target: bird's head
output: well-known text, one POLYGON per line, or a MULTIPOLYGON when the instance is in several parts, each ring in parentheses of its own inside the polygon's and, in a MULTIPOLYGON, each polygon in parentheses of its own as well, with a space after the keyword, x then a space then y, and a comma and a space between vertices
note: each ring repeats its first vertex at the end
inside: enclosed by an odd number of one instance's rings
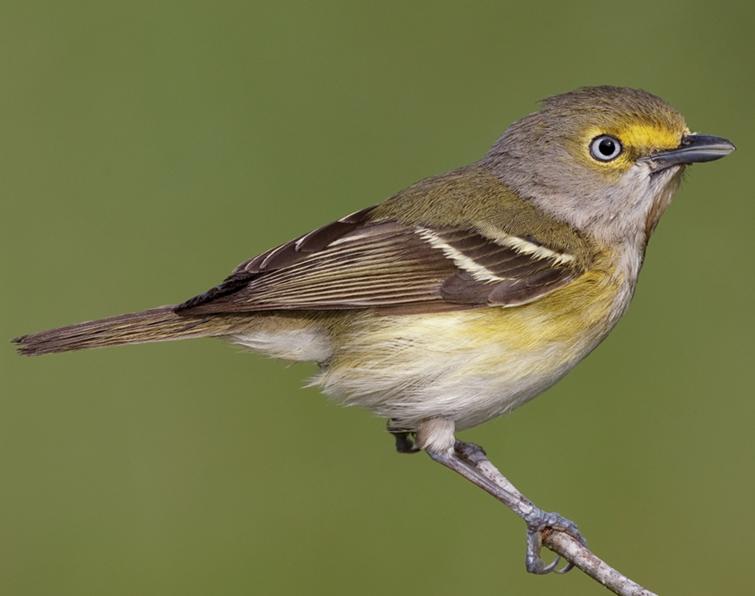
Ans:
POLYGON ((682 115, 661 98, 637 89, 601 86, 584 88, 546 99, 540 110, 513 124, 491 149, 484 161, 514 192, 533 201, 541 208, 583 230, 609 241, 650 233, 668 204, 685 167, 690 164, 718 159, 734 150, 734 145, 725 139, 691 133, 682 115))

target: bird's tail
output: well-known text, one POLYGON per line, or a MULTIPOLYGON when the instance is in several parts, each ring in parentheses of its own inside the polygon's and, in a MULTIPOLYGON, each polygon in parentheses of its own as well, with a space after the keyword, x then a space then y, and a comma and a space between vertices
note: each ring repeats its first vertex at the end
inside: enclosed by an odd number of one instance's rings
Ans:
POLYGON ((196 316, 175 314, 173 306, 166 306, 62 327, 19 337, 13 340, 21 354, 29 356, 99 347, 213 336, 227 335, 236 322, 234 317, 212 315, 196 316))

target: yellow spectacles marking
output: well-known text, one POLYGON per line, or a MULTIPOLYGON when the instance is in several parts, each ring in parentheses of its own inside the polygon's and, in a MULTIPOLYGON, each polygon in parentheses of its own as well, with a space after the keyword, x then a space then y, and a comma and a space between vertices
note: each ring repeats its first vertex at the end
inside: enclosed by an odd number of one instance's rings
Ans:
POLYGON ((587 156, 592 163, 614 171, 622 171, 630 167, 633 161, 631 156, 645 154, 652 151, 671 149, 679 146, 683 135, 689 133, 689 129, 677 130, 644 122, 633 122, 622 126, 602 128, 592 127, 588 130, 584 145, 587 156), (622 143, 624 150, 616 159, 606 162, 601 162, 591 157, 590 152, 590 142, 599 135, 609 135, 617 138, 622 143))

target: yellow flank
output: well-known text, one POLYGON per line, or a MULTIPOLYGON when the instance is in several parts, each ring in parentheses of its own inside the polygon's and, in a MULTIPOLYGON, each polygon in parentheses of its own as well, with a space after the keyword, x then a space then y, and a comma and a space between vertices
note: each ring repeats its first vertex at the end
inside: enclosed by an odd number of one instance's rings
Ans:
POLYGON ((592 270, 565 287, 533 303, 513 308, 485 308, 485 316, 470 333, 477 336, 496 335, 512 348, 518 350, 536 349, 546 343, 577 341, 601 331, 610 320, 620 285, 612 280, 602 271, 592 270))

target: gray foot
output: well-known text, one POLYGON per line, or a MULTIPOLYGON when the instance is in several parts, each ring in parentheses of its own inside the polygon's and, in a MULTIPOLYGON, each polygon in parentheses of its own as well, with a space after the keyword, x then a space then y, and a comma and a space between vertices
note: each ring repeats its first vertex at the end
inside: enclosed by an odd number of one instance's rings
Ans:
MULTIPOLYGON (((555 571, 560 561, 559 555, 551 564, 546 564, 540 555, 542 547, 543 532, 554 530, 565 532, 585 546, 586 542, 575 523, 554 512, 546 512, 537 508, 524 519, 527 524, 527 538, 526 567, 527 571, 534 574, 547 574, 555 571)), ((569 563, 556 572, 560 573, 566 573, 574 567, 573 563, 569 563)))

